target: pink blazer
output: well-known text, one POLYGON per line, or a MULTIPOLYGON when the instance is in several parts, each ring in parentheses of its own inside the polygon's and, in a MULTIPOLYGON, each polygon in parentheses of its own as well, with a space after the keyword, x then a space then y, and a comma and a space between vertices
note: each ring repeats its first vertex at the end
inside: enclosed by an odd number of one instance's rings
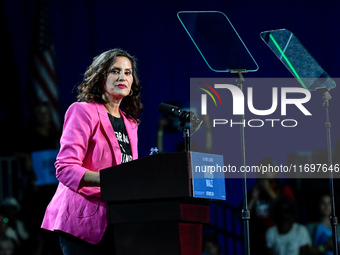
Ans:
MULTIPOLYGON (((106 110, 104 105, 96 103, 82 103, 73 103, 66 112, 61 141, 61 147, 55 164, 56 170, 56 175, 59 181, 59 184, 55 194, 47 208, 42 224, 42 228, 53 231, 59 230, 68 233, 93 244, 97 244, 101 239, 107 227, 106 210, 106 203, 100 200, 100 187, 84 187, 79 189, 79 185, 84 173, 88 170, 98 172, 102 169, 121 164, 121 151, 106 110)), ((133 160, 138 158, 137 145, 137 132, 138 126, 135 121, 127 119, 122 111, 121 113, 130 142, 133 160)))

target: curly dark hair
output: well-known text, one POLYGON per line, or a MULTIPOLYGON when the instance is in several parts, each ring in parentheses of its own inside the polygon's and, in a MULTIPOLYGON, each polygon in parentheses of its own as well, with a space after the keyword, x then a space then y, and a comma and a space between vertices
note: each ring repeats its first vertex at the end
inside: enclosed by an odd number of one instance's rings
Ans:
POLYGON ((102 98, 104 82, 103 82, 112 66, 115 61, 116 57, 125 57, 129 59, 131 63, 132 67, 133 82, 131 87, 132 95, 124 97, 121 104, 122 109, 125 113, 127 118, 134 119, 139 125, 140 121, 138 116, 140 116, 143 110, 143 106, 141 102, 140 86, 140 82, 137 73, 137 59, 124 50, 117 48, 116 49, 112 49, 102 53, 94 58, 92 63, 87 69, 84 75, 83 81, 77 88, 78 95, 76 100, 79 102, 95 102, 103 104, 105 103, 104 99, 102 98))

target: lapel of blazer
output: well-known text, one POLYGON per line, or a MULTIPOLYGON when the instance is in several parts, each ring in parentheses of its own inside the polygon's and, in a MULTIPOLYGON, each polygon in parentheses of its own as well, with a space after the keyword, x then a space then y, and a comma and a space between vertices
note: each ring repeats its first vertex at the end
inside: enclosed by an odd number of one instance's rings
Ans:
POLYGON ((121 164, 121 152, 119 144, 115 134, 111 123, 109 119, 108 114, 106 110, 104 105, 97 103, 95 103, 96 105, 100 121, 102 131, 108 142, 112 151, 112 153, 114 156, 114 160, 113 165, 121 164))
POLYGON ((120 110, 121 115, 123 118, 126 130, 129 140, 131 148, 132 156, 133 160, 137 159, 138 157, 137 143, 138 143, 137 131, 136 130, 138 126, 136 122, 132 120, 126 118, 125 113, 120 110))

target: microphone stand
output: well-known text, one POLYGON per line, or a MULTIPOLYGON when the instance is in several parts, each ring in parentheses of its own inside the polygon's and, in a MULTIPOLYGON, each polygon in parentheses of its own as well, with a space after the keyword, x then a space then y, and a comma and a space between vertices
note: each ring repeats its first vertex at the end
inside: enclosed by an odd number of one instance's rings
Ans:
POLYGON ((185 151, 185 152, 189 152, 190 150, 190 132, 189 128, 185 127, 185 125, 189 123, 189 121, 182 119, 180 119, 180 123, 178 127, 179 130, 183 132, 184 141, 185 151))
POLYGON ((333 172, 332 157, 331 140, 330 131, 331 125, 329 119, 329 101, 331 98, 331 96, 327 87, 323 87, 321 88, 317 88, 316 90, 321 93, 323 93, 323 98, 324 102, 322 106, 326 108, 326 121, 325 125, 327 132, 327 146, 328 158, 329 182, 330 188, 331 208, 331 212, 330 221, 332 229, 332 233, 333 253, 334 255, 338 255, 338 247, 337 228, 338 222, 337 218, 335 214, 335 204, 334 191, 333 172))
POLYGON ((185 151, 188 152, 190 151, 190 129, 187 127, 185 126, 189 123, 193 124, 192 125, 192 130, 191 135, 195 133, 200 127, 203 121, 198 119, 194 114, 193 112, 188 112, 182 111, 179 117, 180 123, 178 129, 183 132, 184 142, 185 147, 185 151))
POLYGON ((183 131, 184 142, 185 148, 185 152, 189 152, 190 150, 190 132, 188 128, 184 128, 183 131))
MULTIPOLYGON (((249 227, 250 213, 249 208, 248 210, 247 193, 246 173, 244 170, 243 175, 243 203, 242 216, 244 231, 244 239, 245 237, 244 245, 245 255, 249 255, 250 253, 249 227)), ((240 120, 242 124, 240 125, 241 131, 241 145, 242 161, 242 165, 245 169, 246 165, 245 146, 244 124, 245 126, 245 117, 244 115, 240 115, 240 120)), ((230 74, 234 74, 238 77, 236 81, 237 81, 238 86, 242 91, 243 87, 243 84, 245 80, 243 76, 243 74, 244 74, 248 73, 246 69, 230 69, 230 74)))

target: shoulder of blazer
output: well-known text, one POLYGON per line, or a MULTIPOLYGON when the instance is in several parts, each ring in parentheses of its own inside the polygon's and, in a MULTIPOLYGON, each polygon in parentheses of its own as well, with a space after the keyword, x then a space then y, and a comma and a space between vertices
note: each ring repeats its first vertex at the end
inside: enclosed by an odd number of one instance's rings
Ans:
MULTIPOLYGON (((89 102, 91 103, 83 102, 76 102, 72 104, 71 104, 67 111, 65 115, 65 121, 64 119, 65 124, 71 122, 76 122, 80 121, 83 123, 87 122, 92 128, 95 124, 100 122, 99 110, 98 110, 97 103, 95 103, 89 102)), ((106 111, 104 106, 103 105, 104 111, 106 111)))
POLYGON ((106 111, 104 105, 98 103, 92 102, 75 102, 70 106, 68 110, 71 110, 76 111, 80 114, 87 114, 93 117, 99 114, 105 115, 106 113, 106 111))
MULTIPOLYGON (((82 108, 83 110, 87 112, 91 115, 94 116, 92 115, 96 113, 100 116, 98 117, 101 118, 100 115, 107 117, 108 116, 107 113, 105 106, 102 104, 94 102, 88 102, 90 103, 84 102, 74 102, 70 107, 82 108)), ((120 112, 124 119, 127 120, 127 121, 133 129, 138 127, 138 124, 134 119, 130 118, 127 117, 125 112, 120 109, 120 112)))

